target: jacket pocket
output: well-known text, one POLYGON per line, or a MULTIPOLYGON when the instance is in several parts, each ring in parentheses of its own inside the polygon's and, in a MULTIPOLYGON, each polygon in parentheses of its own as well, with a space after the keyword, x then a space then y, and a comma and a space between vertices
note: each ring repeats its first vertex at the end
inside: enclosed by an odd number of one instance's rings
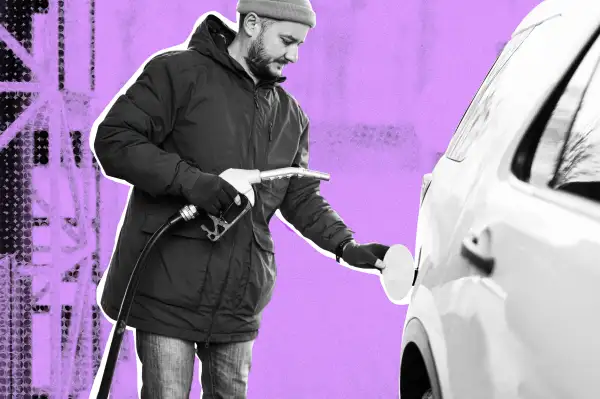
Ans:
MULTIPOLYGON (((183 223, 183 226, 178 226, 168 231, 157 241, 146 259, 146 262, 138 291, 142 295, 150 297, 170 305, 196 310, 200 304, 201 296, 206 280, 206 273, 213 249, 213 245, 201 229, 183 223)), ((140 230, 147 234, 153 234, 167 219, 163 215, 147 214, 140 230)))
POLYGON ((239 309, 246 294, 248 287, 251 271, 252 273, 252 252, 254 249, 253 243, 250 243, 244 250, 243 255, 239 261, 235 262, 229 267, 236 267, 237 270, 236 277, 232 283, 233 289, 228 296, 231 303, 227 306, 232 310, 236 310, 239 309))
POLYGON ((239 311, 244 314, 254 315, 260 313, 270 301, 274 288, 277 274, 272 241, 268 235, 261 234, 257 235, 257 229, 255 228, 251 251, 249 261, 246 265, 244 283, 240 290, 241 299, 239 303, 236 307, 236 311, 239 311), (257 238, 263 236, 262 240, 257 238))

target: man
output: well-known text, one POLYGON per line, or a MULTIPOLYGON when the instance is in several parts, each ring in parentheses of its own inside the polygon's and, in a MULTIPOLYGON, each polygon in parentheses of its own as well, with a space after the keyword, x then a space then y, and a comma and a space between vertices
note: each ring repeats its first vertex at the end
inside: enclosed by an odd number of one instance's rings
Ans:
MULTIPOLYGON (((149 61, 135 83, 114 104, 98 128, 94 143, 95 153, 106 175, 129 182, 133 188, 101 297, 102 310, 115 320, 133 266, 148 238, 172 215, 185 205, 192 204, 214 216, 229 206, 239 193, 218 175, 228 168, 267 170, 291 166, 308 167, 309 120, 298 104, 280 85, 285 79, 281 73, 285 65, 298 60, 298 49, 315 23, 315 15, 308 0, 240 0, 237 9, 241 16, 238 34, 213 15, 208 16, 194 33, 186 50, 162 54, 149 61)), ((259 329, 261 313, 270 300, 276 277, 273 242, 269 230, 269 222, 277 209, 303 235, 325 250, 336 254, 354 267, 373 268, 389 248, 379 244, 358 245, 352 238, 352 233, 320 194, 318 180, 291 178, 254 185, 256 205, 216 243, 209 241, 196 219, 181 225, 160 240, 149 256, 127 325, 136 329, 137 352, 142 366, 142 398, 188 398, 191 385, 195 353, 202 362, 201 382, 205 398, 245 398, 253 344, 259 329)))

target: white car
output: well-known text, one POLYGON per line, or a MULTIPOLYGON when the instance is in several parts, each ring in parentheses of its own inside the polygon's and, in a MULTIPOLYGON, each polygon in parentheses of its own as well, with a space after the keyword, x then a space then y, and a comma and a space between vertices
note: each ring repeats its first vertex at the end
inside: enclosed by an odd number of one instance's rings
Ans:
POLYGON ((411 294, 404 328, 399 381, 401 399, 517 399, 599 399, 600 394, 600 1, 546 1, 534 9, 518 26, 488 74, 463 117, 447 149, 430 174, 424 176, 414 258, 418 272, 411 294))

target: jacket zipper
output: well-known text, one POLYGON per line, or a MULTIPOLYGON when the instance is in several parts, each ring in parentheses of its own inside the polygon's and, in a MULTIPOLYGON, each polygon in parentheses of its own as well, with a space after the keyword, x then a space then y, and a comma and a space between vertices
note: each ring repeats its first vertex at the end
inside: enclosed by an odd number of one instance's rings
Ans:
POLYGON ((214 321, 216 314, 220 308, 224 292, 227 288, 230 273, 231 269, 231 260, 233 253, 235 249, 235 239, 232 244, 232 249, 228 261, 228 268, 227 272, 225 276, 225 280, 222 288, 220 291, 218 300, 212 312, 211 321, 209 328, 207 337, 205 343, 205 348, 209 349, 210 343, 210 339, 212 334, 212 330, 214 323, 214 321))
MULTIPOLYGON (((209 267, 211 262, 214 249, 214 245, 212 249, 211 247, 211 253, 210 253, 206 268, 207 272, 205 276, 205 280, 208 274, 208 267, 209 267)), ((206 341, 207 343, 207 348, 211 332, 209 331, 213 328, 212 327, 214 320, 214 310, 212 315, 211 322, 208 332, 208 336, 206 341)), ((203 285, 204 284, 206 284, 206 281, 204 281, 203 285)))
MULTIPOLYGON (((248 139, 247 149, 246 155, 250 157, 250 149, 251 149, 253 133, 255 129, 256 117, 256 113, 258 112, 259 108, 258 91, 258 87, 255 87, 253 94, 253 99, 255 107, 255 110, 253 114, 252 123, 250 133, 248 139)), ((254 165, 254 162, 252 162, 252 165, 254 165)))
MULTIPOLYGON (((205 348, 209 349, 210 343, 210 339, 212 334, 212 330, 214 323, 214 318, 220 307, 223 295, 227 287, 227 284, 231 267, 230 268, 231 259, 229 259, 229 268, 226 274, 225 281, 224 285, 219 294, 219 298, 217 303, 212 313, 211 322, 208 333, 205 343, 205 348)), ((258 86, 254 90, 253 96, 255 107, 255 111, 253 115, 252 124, 250 133, 248 141, 248 149, 250 149, 253 132, 256 119, 256 113, 259 108, 258 95, 258 86)))
POLYGON ((275 100, 275 96, 272 92, 271 95, 273 96, 272 100, 273 104, 271 108, 273 109, 273 113, 270 117, 270 121, 268 127, 268 141, 265 146, 265 155, 264 160, 268 163, 269 158, 269 154, 271 150, 271 145, 273 138, 273 131, 274 123, 277 117, 278 108, 278 104, 275 100))
POLYGON ((224 291, 225 291, 228 282, 231 266, 229 265, 228 271, 227 271, 225 279, 224 286, 221 290, 219 294, 219 298, 217 303, 214 309, 213 310, 211 317, 211 323, 209 328, 207 337, 205 343, 205 348, 209 349, 210 343, 210 339, 212 334, 212 330, 214 323, 215 316, 218 311, 220 307, 224 291))

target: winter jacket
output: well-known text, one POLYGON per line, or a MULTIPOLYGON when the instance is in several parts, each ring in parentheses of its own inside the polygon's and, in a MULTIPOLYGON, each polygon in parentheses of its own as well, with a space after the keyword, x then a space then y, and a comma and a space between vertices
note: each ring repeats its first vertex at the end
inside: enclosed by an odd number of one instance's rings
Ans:
MULTIPOLYGON (((98 128, 93 144, 96 156, 105 174, 132 184, 132 190, 101 295, 101 308, 112 320, 116 319, 132 269, 146 242, 160 226, 186 204, 185 193, 192 189, 199 171, 218 174, 230 168, 267 170, 291 166, 308 167, 309 120, 295 100, 280 85, 286 78, 255 83, 239 64, 226 51, 235 34, 217 16, 209 15, 193 34, 187 49, 164 53, 151 59, 135 82, 115 102, 98 128)), ((277 209, 303 235, 325 250, 333 252, 341 241, 353 235, 343 221, 320 194, 318 180, 292 177, 254 185, 256 200, 254 207, 217 242, 210 242, 197 219, 184 223, 162 237, 148 256, 127 325, 150 332, 198 342, 229 342, 251 340, 257 336, 262 312, 271 299, 277 273, 269 222, 277 209)))

